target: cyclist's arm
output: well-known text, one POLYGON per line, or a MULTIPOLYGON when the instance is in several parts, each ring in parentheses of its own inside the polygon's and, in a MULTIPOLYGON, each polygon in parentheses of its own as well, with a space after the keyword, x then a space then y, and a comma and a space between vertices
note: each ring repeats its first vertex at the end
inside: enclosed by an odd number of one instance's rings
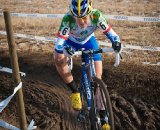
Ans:
POLYGON ((66 39, 67 40, 68 39, 71 26, 70 28, 70 26, 71 22, 70 24, 71 20, 72 17, 70 15, 66 14, 63 18, 59 29, 58 32, 58 38, 55 45, 55 51, 59 52, 57 53, 62 53, 63 51, 63 45, 66 39))
POLYGON ((104 15, 99 11, 98 14, 98 20, 97 25, 107 37, 108 38, 109 38, 112 43, 112 44, 116 42, 120 42, 120 38, 119 37, 116 33, 108 23, 108 22, 104 15))

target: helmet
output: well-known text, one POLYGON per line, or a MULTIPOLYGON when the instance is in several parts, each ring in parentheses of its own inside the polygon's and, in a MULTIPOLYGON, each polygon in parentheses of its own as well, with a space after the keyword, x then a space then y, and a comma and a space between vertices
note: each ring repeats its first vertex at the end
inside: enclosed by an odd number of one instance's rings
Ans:
POLYGON ((79 18, 84 17, 90 13, 92 9, 92 4, 91 0, 71 0, 70 9, 71 14, 74 16, 79 18))

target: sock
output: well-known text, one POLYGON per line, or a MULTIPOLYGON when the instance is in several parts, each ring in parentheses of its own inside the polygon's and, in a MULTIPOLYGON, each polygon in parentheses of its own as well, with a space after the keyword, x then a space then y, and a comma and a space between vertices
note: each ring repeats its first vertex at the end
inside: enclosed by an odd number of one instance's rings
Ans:
POLYGON ((75 82, 74 83, 74 79, 73 81, 67 84, 67 86, 71 89, 72 93, 80 92, 78 90, 78 88, 75 82))
POLYGON ((99 113, 101 120, 102 118, 101 122, 102 126, 106 123, 105 116, 106 118, 107 114, 105 110, 99 110, 99 113))

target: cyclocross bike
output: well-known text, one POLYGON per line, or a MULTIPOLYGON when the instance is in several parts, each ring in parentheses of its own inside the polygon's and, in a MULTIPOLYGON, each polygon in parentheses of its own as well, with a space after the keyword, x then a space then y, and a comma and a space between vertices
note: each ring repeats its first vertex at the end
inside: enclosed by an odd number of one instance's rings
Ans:
MULTIPOLYGON (((78 122, 82 123, 84 128, 84 130, 101 130, 101 121, 104 120, 110 125, 110 130, 114 130, 114 120, 111 102, 109 94, 107 87, 104 82, 100 79, 96 77, 95 69, 94 65, 93 54, 110 52, 114 52, 112 48, 101 48, 103 49, 93 50, 84 50, 76 51, 74 55, 81 55, 81 59, 82 61, 81 65, 82 71, 81 79, 79 89, 81 97, 83 107, 81 111, 79 111, 79 113, 77 117, 78 122), (100 95, 101 96, 100 98, 102 103, 104 107, 103 107, 107 116, 105 119, 101 119, 99 113, 99 111, 96 106, 97 106, 95 94, 96 89, 99 89, 100 95), (84 55, 88 55, 89 59, 89 63, 86 63, 84 59, 84 55), (87 69, 89 66, 89 72, 88 69, 87 69)), ((120 61, 120 54, 118 53, 114 53, 116 54, 115 66, 118 66, 120 61)), ((70 69, 72 69, 72 64, 73 66, 72 59, 71 57, 69 64, 70 69)))

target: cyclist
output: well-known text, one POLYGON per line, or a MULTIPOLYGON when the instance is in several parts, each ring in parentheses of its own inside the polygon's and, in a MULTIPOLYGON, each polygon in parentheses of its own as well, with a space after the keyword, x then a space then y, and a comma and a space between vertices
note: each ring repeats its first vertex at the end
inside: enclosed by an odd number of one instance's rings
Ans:
MULTIPOLYGON (((62 20, 58 33, 58 38, 56 42, 55 49, 54 59, 57 70, 64 81, 69 88, 71 88, 72 92, 71 97, 71 103, 73 108, 77 110, 79 110, 82 108, 82 104, 79 91, 71 73, 69 71, 67 61, 67 57, 72 57, 75 51, 81 48, 85 48, 85 50, 94 49, 98 49, 98 44, 94 35, 94 31, 98 28, 100 28, 104 34, 105 35, 109 38, 112 43, 112 46, 115 51, 120 52, 122 49, 119 36, 116 34, 109 24, 107 20, 99 10, 95 9, 92 8, 92 2, 89 0, 70 0, 69 12, 66 13, 62 20)), ((102 59, 100 54, 95 54, 94 56, 94 60, 96 75, 100 79, 102 75, 102 59)), ((104 122, 102 122, 102 130, 107 130, 109 129, 109 125, 104 122)), ((104 110, 100 110, 100 116, 105 118, 104 110)), ((87 58, 89 57, 86 57, 86 62, 88 61, 87 58)))

